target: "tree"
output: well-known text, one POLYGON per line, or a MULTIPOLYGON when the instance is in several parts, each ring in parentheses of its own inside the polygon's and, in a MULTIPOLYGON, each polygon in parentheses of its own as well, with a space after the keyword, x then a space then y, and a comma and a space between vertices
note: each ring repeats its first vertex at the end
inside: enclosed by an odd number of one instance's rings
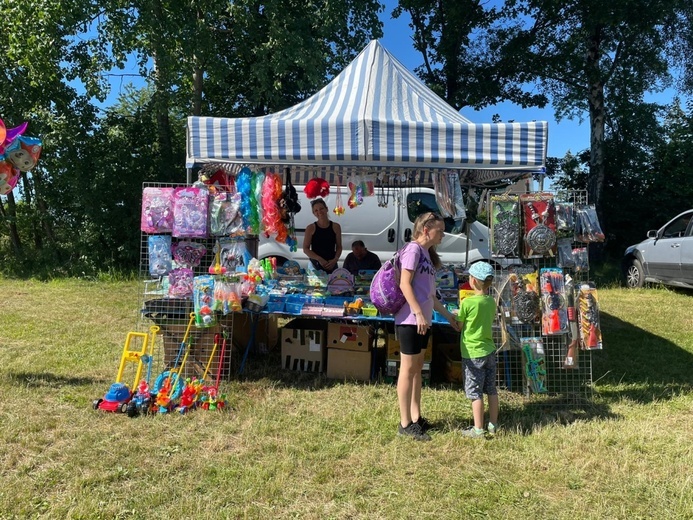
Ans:
POLYGON ((587 112, 590 123, 590 152, 588 188, 591 201, 601 207, 606 175, 606 121, 610 118, 628 117, 628 107, 643 106, 645 93, 660 91, 672 84, 671 67, 675 59, 671 50, 690 47, 691 8, 686 0, 620 0, 614 3, 597 0, 511 0, 505 11, 509 21, 497 34, 504 40, 503 53, 529 74, 537 78, 543 92, 550 97, 558 117, 582 117, 587 112))
POLYGON ((413 47, 422 54, 423 64, 415 70, 421 79, 434 91, 458 110, 466 106, 481 108, 507 99, 524 107, 533 106, 543 107, 548 101, 544 95, 525 91, 521 86, 532 78, 515 64, 512 59, 506 59, 499 51, 499 45, 494 39, 493 27, 501 19, 501 12, 494 7, 486 8, 486 3, 479 0, 400 0, 398 6, 393 12, 393 17, 400 17, 405 10, 411 17, 410 26, 413 30, 413 47))
POLYGON ((10 127, 25 121, 29 122, 28 135, 39 136, 43 139, 43 158, 29 175, 23 175, 17 190, 1 201, 4 233, 12 239, 12 257, 7 264, 22 267, 44 259, 43 250, 52 257, 55 252, 55 224, 46 201, 45 181, 49 174, 45 158, 62 153, 56 145, 58 135, 68 135, 81 129, 87 131, 94 124, 95 109, 86 102, 90 96, 102 98, 104 94, 104 82, 99 79, 101 52, 86 42, 74 39, 74 35, 84 30, 85 25, 95 12, 95 5, 90 0, 74 0, 70 2, 46 0, 39 3, 26 0, 3 0, 0 4, 3 14, 0 24, 0 76, 6 89, 0 100, 0 115, 10 127), (84 91, 83 95, 78 93, 75 84, 82 84, 84 91), (25 251, 29 246, 36 255, 25 251))

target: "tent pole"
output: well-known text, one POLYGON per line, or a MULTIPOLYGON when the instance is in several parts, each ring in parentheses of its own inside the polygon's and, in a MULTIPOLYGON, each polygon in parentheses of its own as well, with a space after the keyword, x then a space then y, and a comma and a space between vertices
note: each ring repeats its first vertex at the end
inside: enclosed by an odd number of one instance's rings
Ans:
POLYGON ((192 184, 192 168, 186 168, 186 183, 188 186, 192 184))

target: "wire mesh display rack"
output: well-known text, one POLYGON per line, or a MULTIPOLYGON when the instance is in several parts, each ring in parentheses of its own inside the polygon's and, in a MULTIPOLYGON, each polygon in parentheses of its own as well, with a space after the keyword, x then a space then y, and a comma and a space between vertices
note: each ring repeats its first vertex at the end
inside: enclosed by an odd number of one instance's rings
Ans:
MULTIPOLYGON (((572 337, 569 330, 564 330, 557 334, 549 335, 542 334, 541 319, 536 319, 527 323, 508 317, 507 324, 502 323, 499 315, 494 326, 494 341, 497 346, 506 345, 497 352, 497 388, 520 393, 530 400, 559 405, 572 404, 581 404, 591 401, 593 396, 592 375, 592 350, 571 350, 572 358, 567 362, 572 337), (529 359, 522 346, 528 343, 534 345, 539 344, 539 354, 535 353, 534 359, 529 359), (542 385, 532 384, 532 370, 537 370, 541 372, 542 385), (502 328, 510 329, 515 337, 513 341, 507 341, 502 328)), ((574 206, 587 204, 587 193, 583 191, 565 191, 552 193, 556 203, 563 203, 574 206)), ((557 268, 557 259, 551 255, 546 257, 523 260, 522 264, 540 273, 543 268, 557 268)), ((562 268, 562 274, 568 274, 573 278, 576 289, 589 279, 589 270, 584 268, 578 270, 570 268, 562 268)), ((509 269, 502 269, 497 265, 496 280, 503 282, 509 269)), ((574 236, 570 247, 577 248, 587 247, 588 244, 576 242, 574 236)))
MULTIPOLYGON (((159 326, 158 341, 154 351, 154 362, 158 373, 182 366, 180 377, 213 380, 218 377, 227 381, 233 372, 233 348, 234 312, 223 315, 216 314, 212 322, 203 326, 194 317, 193 302, 191 298, 171 297, 168 276, 153 276, 150 270, 150 238, 153 234, 142 232, 140 249, 138 302, 140 311, 138 329, 146 330, 153 324, 159 326)), ((204 251, 191 267, 194 276, 209 274, 209 267, 215 263, 214 249, 216 240, 213 236, 203 238, 172 238, 172 243, 186 242, 194 244, 198 253, 204 251)), ((143 188, 174 188, 189 186, 185 184, 159 183, 144 183, 143 188)))

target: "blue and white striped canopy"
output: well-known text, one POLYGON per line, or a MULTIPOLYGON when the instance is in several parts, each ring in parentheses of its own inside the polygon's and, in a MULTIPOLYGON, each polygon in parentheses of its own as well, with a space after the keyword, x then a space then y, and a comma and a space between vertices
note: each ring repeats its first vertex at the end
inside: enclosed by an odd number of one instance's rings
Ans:
POLYGON ((188 117, 186 167, 213 162, 249 164, 304 165, 328 165, 350 167, 384 167, 491 169, 540 169, 545 165, 548 125, 545 121, 527 123, 475 124, 465 118, 427 87, 374 39, 337 77, 315 95, 291 108, 262 117, 240 118, 188 117))

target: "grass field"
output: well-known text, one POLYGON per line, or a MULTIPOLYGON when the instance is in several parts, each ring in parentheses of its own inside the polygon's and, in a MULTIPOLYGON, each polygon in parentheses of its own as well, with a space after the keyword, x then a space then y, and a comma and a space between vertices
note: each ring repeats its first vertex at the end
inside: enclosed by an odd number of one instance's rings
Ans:
POLYGON ((333 382, 322 377, 279 371, 263 357, 251 358, 243 378, 230 381, 226 387, 231 409, 226 413, 203 412, 136 418, 93 411, 90 402, 103 394, 113 380, 125 335, 138 320, 138 287, 135 282, 33 281, 0 280, 3 308, 0 324, 0 469, 3 484, 0 490, 0 518, 112 519, 229 518, 374 519, 547 518, 693 518, 693 395, 693 293, 654 288, 634 291, 616 288, 600 290, 601 313, 605 350, 593 355, 595 396, 592 405, 578 409, 539 406, 515 394, 501 393, 501 434, 490 440, 466 440, 455 431, 471 421, 470 405, 458 389, 434 386, 423 390, 424 413, 441 426, 430 443, 417 443, 395 436, 398 417, 395 388, 390 385, 333 382))

